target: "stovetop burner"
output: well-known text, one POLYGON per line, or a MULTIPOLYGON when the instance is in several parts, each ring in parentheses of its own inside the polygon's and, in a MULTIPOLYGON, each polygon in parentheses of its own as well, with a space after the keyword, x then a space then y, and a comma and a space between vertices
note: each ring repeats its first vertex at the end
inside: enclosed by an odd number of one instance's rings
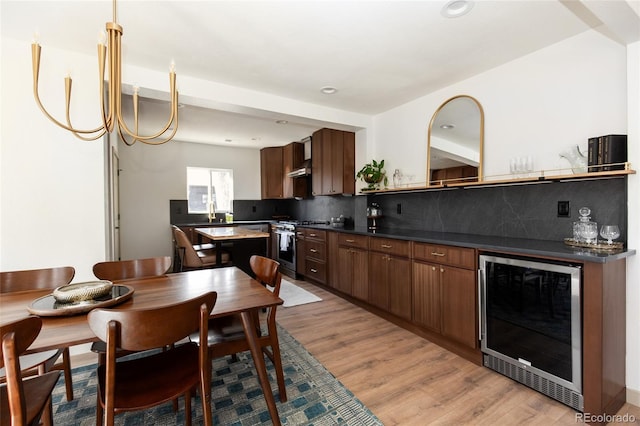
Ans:
POLYGON ((299 225, 326 225, 330 223, 328 221, 316 220, 282 220, 277 222, 279 223, 277 224, 290 225, 296 226, 299 225))

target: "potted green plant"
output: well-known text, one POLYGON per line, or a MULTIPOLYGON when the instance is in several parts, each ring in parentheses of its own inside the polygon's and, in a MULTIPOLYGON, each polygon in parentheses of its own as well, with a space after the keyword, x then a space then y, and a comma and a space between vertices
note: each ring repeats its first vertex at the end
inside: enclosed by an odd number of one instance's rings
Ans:
POLYGON ((372 190, 379 189, 381 181, 386 188, 388 183, 388 179, 385 172, 384 167, 384 160, 377 162, 376 160, 372 160, 372 162, 365 164, 360 171, 356 175, 357 178, 361 179, 368 184, 367 188, 364 188, 364 190, 372 190))

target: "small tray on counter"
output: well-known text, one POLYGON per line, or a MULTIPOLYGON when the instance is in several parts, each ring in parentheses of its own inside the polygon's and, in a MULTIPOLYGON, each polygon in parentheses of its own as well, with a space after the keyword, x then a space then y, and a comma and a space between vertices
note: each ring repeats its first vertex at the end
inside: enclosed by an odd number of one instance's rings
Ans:
POLYGON ((589 243, 581 242, 577 241, 572 238, 565 238, 564 241, 565 244, 573 247, 585 248, 601 252, 611 252, 622 251, 625 245, 621 242, 613 242, 610 244, 600 241, 596 243, 589 243))
POLYGON ((27 308, 30 313, 40 316, 68 316, 86 313, 93 309, 113 306, 124 302, 128 300, 133 296, 134 290, 132 287, 121 285, 113 285, 109 293, 92 299, 63 303, 56 300, 53 293, 34 300, 27 308))

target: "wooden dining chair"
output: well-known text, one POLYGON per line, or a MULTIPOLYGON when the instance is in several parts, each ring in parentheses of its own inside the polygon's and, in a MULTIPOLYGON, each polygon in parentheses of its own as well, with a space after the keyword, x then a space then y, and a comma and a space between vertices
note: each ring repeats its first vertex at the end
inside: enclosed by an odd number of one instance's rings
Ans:
POLYGON ((6 370, 6 384, 0 386, 0 425, 38 425, 43 414, 47 411, 51 412, 51 394, 60 376, 60 371, 48 372, 29 379, 23 380, 20 361, 20 357, 34 341, 39 334, 42 324, 41 318, 32 316, 0 325, 0 335, 2 342, 0 352, 0 367, 6 370))
MULTIPOLYGON (((163 275, 167 273, 171 267, 172 259, 168 256, 157 257, 140 259, 100 262, 93 265, 93 273, 99 279, 114 281, 132 278, 143 278, 163 275)), ((103 341, 92 342, 91 351, 98 354, 98 364, 101 365, 105 363, 106 347, 103 341)), ((120 350, 118 356, 122 356, 132 353, 128 351, 120 350)))
MULTIPOLYGON (((232 315, 224 317, 211 319, 209 323, 208 338, 209 354, 211 358, 216 358, 229 355, 234 356, 238 353, 250 350, 249 343, 245 335, 240 315, 232 315)), ((263 352, 271 361, 275 369, 279 392, 280 402, 287 402, 287 397, 284 376, 276 327, 276 305, 267 309, 264 327, 259 312, 253 312, 253 321, 257 331, 259 344, 263 352)), ((282 276, 278 269, 280 262, 258 255, 253 255, 250 259, 250 267, 255 275, 255 279, 272 290, 275 295, 279 296, 282 276)), ((199 334, 192 334, 191 339, 199 343, 199 334)))
POLYGON ((172 261, 171 256, 156 257, 141 259, 110 261, 96 263, 93 267, 93 273, 99 279, 114 281, 131 278, 140 278, 164 275, 170 270, 172 261))
MULTIPOLYGON (((23 270, 0 272, 0 293, 9 293, 21 291, 46 289, 51 290, 69 284, 75 275, 75 269, 69 266, 29 270, 23 270)), ((21 356, 21 366, 25 375, 36 373, 41 374, 56 369, 61 369, 64 373, 66 395, 67 401, 74 400, 69 347, 56 349, 21 356), (62 355, 62 365, 54 364, 62 355)), ((49 420, 47 412, 44 420, 49 420)))
POLYGON ((104 416, 108 426, 114 425, 115 413, 141 410, 173 400, 184 394, 186 424, 191 425, 191 392, 195 387, 200 391, 203 407, 204 425, 212 425, 211 400, 211 367, 207 347, 192 342, 170 346, 197 331, 204 340, 208 331, 208 319, 217 299, 216 292, 210 292, 182 302, 155 308, 141 309, 94 309, 88 315, 89 326, 98 338, 107 343, 106 363, 97 367, 98 387, 96 424, 101 426, 104 416), (116 361, 118 348, 139 352, 169 347, 168 349, 116 361))
MULTIPOLYGON (((215 249, 203 249, 197 245, 193 245, 183 230, 174 225, 172 226, 175 242, 179 253, 180 267, 180 271, 185 270, 202 269, 216 266, 216 259, 217 253, 215 249)), ((227 263, 231 260, 228 252, 223 251, 221 254, 222 263, 227 263)))

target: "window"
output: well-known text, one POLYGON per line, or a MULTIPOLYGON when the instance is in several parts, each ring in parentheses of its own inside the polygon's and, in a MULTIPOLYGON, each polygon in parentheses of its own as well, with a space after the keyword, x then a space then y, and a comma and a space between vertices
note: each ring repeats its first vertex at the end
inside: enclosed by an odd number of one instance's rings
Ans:
POLYGON ((233 170, 229 169, 215 169, 192 167, 187 167, 187 189, 188 213, 208 213, 210 204, 212 201, 216 212, 223 213, 227 212, 232 213, 233 197, 233 170))

